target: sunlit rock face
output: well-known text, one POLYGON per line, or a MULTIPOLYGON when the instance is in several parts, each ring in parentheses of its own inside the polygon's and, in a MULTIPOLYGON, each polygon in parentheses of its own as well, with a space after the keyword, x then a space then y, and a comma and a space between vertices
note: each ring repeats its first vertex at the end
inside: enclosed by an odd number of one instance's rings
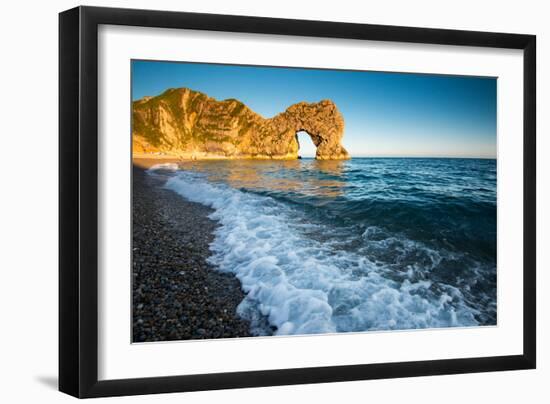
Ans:
POLYGON ((320 160, 334 160, 351 158, 348 153, 341 144, 344 130, 344 119, 334 103, 329 100, 323 100, 317 103, 300 102, 291 106, 285 111, 267 120, 236 99, 219 101, 202 93, 185 88, 168 90, 156 97, 145 97, 133 103, 132 119, 133 151, 134 155, 168 155, 185 159, 297 159, 299 146, 296 133, 303 130, 308 133, 316 147, 316 158, 320 160))

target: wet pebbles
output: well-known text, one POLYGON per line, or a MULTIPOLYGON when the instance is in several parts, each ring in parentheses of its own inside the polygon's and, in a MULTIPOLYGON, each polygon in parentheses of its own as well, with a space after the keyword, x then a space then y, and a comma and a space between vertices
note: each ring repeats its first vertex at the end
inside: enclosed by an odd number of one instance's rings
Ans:
POLYGON ((133 342, 140 342, 238 337, 250 336, 248 322, 238 317, 235 310, 244 297, 239 281, 232 275, 219 272, 205 261, 210 254, 209 244, 213 239, 213 232, 218 224, 207 217, 211 209, 202 205, 187 201, 173 192, 162 188, 164 179, 149 175, 141 168, 133 166, 133 283, 133 342))

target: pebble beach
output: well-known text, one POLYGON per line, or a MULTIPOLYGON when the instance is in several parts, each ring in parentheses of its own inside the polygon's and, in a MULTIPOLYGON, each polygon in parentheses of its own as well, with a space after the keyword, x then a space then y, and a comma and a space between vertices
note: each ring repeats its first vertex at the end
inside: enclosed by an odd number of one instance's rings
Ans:
POLYGON ((133 342, 146 342, 180 340, 243 337, 250 336, 249 323, 236 314, 237 307, 244 297, 239 281, 232 275, 220 272, 206 261, 210 254, 209 248, 217 223, 207 217, 213 211, 205 206, 187 201, 172 191, 163 188, 164 182, 161 177, 148 175, 143 167, 134 164, 133 171, 132 209, 133 213, 133 237, 132 254, 133 258, 132 281, 133 342))

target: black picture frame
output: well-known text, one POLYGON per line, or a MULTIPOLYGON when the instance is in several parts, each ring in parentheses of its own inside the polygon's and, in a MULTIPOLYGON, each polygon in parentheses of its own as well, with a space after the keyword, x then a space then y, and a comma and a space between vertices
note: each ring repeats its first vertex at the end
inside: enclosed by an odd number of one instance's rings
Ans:
POLYGON ((59 390, 68 394, 82 398, 282 385, 496 371, 535 368, 536 364, 536 132, 536 36, 528 35, 403 27, 271 18, 109 8, 77 7, 59 14, 59 297, 59 390), (340 366, 191 375, 98 381, 98 78, 98 28, 100 24, 283 35, 415 43, 519 49, 523 51, 524 69, 523 86, 524 192, 523 331, 523 351, 521 355, 340 366))

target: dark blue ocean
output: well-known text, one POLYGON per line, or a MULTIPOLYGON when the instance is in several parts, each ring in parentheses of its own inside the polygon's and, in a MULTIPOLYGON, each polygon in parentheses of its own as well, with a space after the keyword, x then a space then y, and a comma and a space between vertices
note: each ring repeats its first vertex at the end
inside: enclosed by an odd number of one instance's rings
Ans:
POLYGON ((217 269, 235 274, 247 296, 238 309, 239 315, 249 319, 256 334, 296 334, 492 325, 496 325, 496 232, 497 228, 496 187, 496 159, 402 158, 354 158, 347 161, 318 161, 311 159, 291 161, 227 161, 197 162, 158 166, 151 170, 152 175, 168 175, 166 186, 186 198, 213 207, 212 219, 219 221, 209 260, 217 269))

